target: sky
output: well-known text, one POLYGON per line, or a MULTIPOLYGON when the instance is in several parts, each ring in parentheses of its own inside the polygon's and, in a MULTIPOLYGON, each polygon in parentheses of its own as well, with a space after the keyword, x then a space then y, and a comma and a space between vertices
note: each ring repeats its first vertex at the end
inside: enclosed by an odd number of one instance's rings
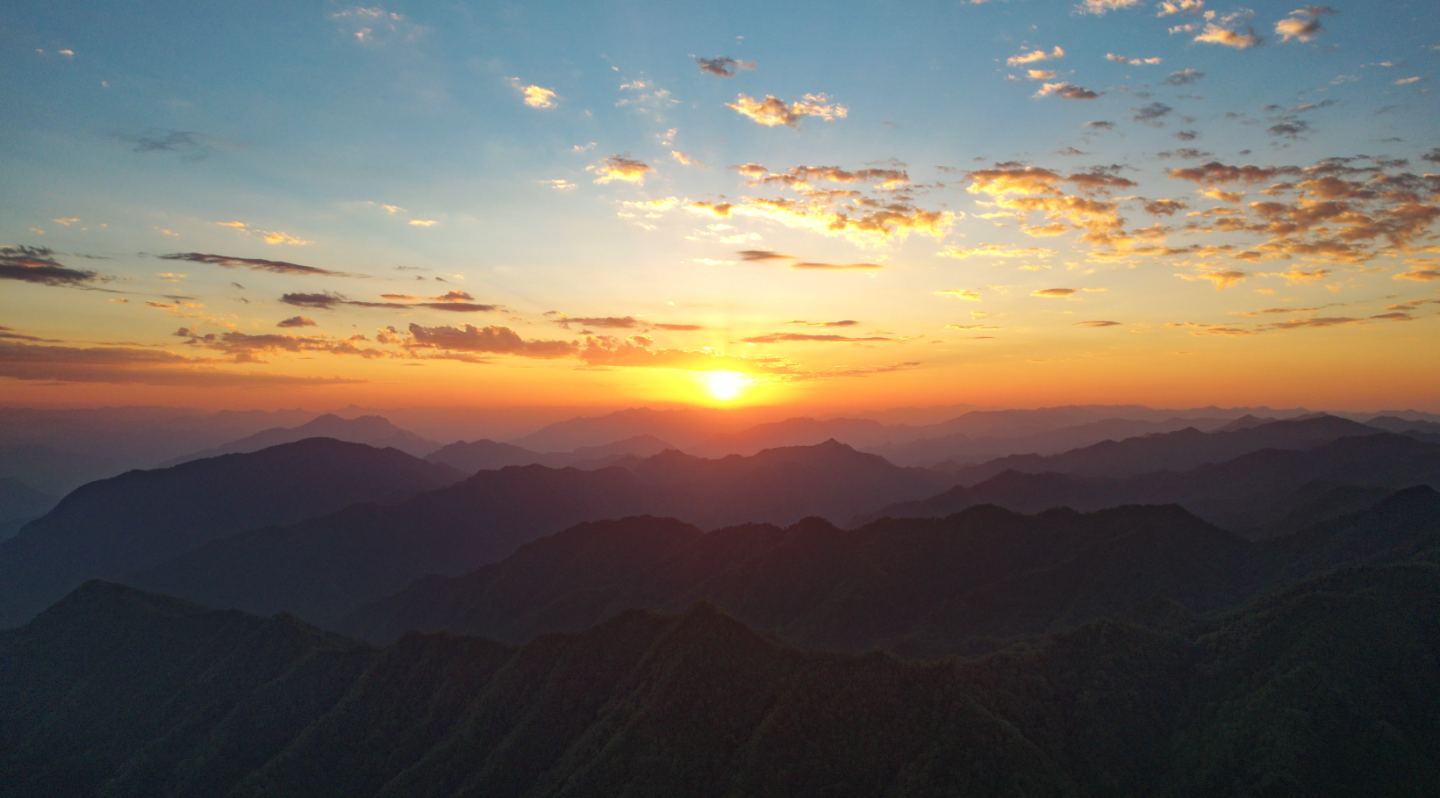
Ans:
POLYGON ((158 404, 221 407, 696 403, 829 407, 1104 403, 1440 410, 1440 112, 1440 4, 1391 2, 1328 6, 1125 0, 868 3, 307 3, 49 2, 0 7, 0 264, 0 404, 158 404))

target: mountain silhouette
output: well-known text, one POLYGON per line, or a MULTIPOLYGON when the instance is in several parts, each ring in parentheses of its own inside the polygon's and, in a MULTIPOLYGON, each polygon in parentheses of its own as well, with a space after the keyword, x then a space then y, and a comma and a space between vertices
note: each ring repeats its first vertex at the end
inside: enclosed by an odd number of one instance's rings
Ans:
POLYGON ((1262 449, 1308 450, 1348 436, 1378 434, 1379 430, 1339 417, 1323 415, 1307 419, 1277 421, 1206 433, 1192 427, 1164 434, 1153 434, 1106 441, 1051 456, 1017 455, 996 459, 980 465, 948 469, 962 485, 975 485, 1006 470, 1027 473, 1058 473, 1097 477, 1124 477, 1162 470, 1183 471, 1208 463, 1219 463, 1262 449))
POLYGON ((352 419, 345 419, 333 414, 325 414, 295 428, 274 428, 261 431, 247 437, 165 462, 162 467, 228 454, 253 452, 279 445, 312 438, 326 438, 371 446, 377 448, 393 448, 416 457, 422 457, 436 450, 440 445, 392 425, 386 418, 378 416, 362 416, 352 419))
POLYGON ((5 591, 0 606, 0 628, 21 623, 88 578, 118 578, 138 569, 151 567, 208 542, 254 528, 327 514, 359 501, 392 502, 456 481, 464 475, 447 466, 428 463, 401 452, 320 438, 273 447, 260 452, 222 456, 151 471, 134 471, 77 488, 43 517, 28 523, 15 538, 0 543, 0 583, 5 591))
MULTIPOLYGON (((1296 509, 1297 501, 1321 489, 1345 486, 1394 490, 1418 484, 1440 487, 1440 445, 1378 431, 1372 434, 1342 437, 1307 451, 1263 449, 1220 463, 1203 465, 1186 471, 1158 471, 1121 478, 1092 477, 1069 474, 1004 471, 972 487, 959 486, 921 501, 898 503, 855 518, 851 525, 861 525, 882 517, 941 517, 978 504, 994 504, 1022 512, 1036 512, 1057 506, 1086 511, 1129 504, 1177 504, 1216 525, 1257 537, 1296 509)), ((1254 432, 1257 428, 1229 434, 1254 432)))
POLYGON ((60 500, 56 497, 42 492, 19 480, 8 477, 0 477, 0 523, 32 518, 40 516, 52 509, 60 500))
POLYGON ((1336 566, 1401 561, 1440 544, 1440 494, 1422 487, 1396 493, 1370 510, 1264 543, 1246 542, 1173 506, 1132 506, 1086 514, 1057 509, 1029 517, 986 505, 942 519, 885 520, 859 530, 842 531, 820 519, 807 519, 786 529, 752 524, 705 533, 673 519, 643 517, 583 524, 526 545, 506 559, 457 578, 428 577, 335 623, 337 631, 386 644, 411 630, 473 634, 519 644, 549 632, 581 630, 630 607, 676 612, 697 599, 711 602, 752 627, 771 630, 792 645, 859 652, 881 647, 909 657, 984 652, 1018 638, 1049 633, 1102 617, 1135 617, 1154 596, 1164 596, 1193 614, 1233 605, 1249 596, 1336 566))
POLYGON ((125 579, 128 583, 213 606, 235 607, 264 614, 284 610, 317 621, 328 620, 401 589, 416 578, 433 573, 456 575, 504 558, 522 544, 585 521, 645 514, 672 516, 708 529, 752 521, 790 524, 812 514, 843 521, 859 508, 881 504, 886 497, 927 495, 946 483, 942 475, 918 469, 905 469, 831 441, 819 446, 769 450, 753 456, 705 460, 671 450, 633 463, 631 469, 612 467, 588 471, 527 466, 480 472, 450 487, 425 493, 390 507, 360 505, 287 527, 259 529, 214 542, 125 579))
POLYGON ((1155 628, 1104 620, 977 660, 925 663, 788 649, 702 601, 675 615, 629 610, 582 632, 546 635, 517 648, 476 637, 410 634, 385 649, 356 643, 281 615, 267 619, 201 607, 108 583, 89 582, 24 628, 0 634, 0 794, 19 797, 113 794, 156 796, 525 796, 928 795, 1073 796, 1126 795, 1434 795, 1440 652, 1440 565, 1415 562, 1352 568, 1317 576, 1228 613, 1155 628))
POLYGON ((511 466, 542 465, 553 468, 582 465, 625 456, 649 457, 672 447, 667 442, 648 435, 641 435, 598 446, 580 447, 571 452, 536 452, 517 446, 485 439, 469 442, 462 441, 447 445, 426 456, 430 462, 443 463, 472 474, 480 470, 492 470, 511 466))

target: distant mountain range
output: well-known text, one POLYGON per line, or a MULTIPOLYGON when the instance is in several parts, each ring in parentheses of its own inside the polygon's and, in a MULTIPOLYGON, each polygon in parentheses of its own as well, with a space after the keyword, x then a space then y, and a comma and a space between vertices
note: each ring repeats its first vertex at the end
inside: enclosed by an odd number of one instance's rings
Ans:
POLYGON ((753 456, 706 460, 670 450, 649 458, 628 460, 625 466, 586 471, 529 466, 479 472, 464 481, 388 507, 361 505, 286 527, 257 529, 213 542, 126 579, 127 583, 212 605, 266 613, 283 609, 313 620, 329 620, 400 589, 414 579, 432 573, 458 575, 480 565, 502 559, 524 543, 584 521, 647 514, 673 516, 708 529, 751 521, 791 524, 809 515, 843 521, 864 508, 930 495, 950 484, 946 476, 921 469, 903 469, 833 441, 818 446, 772 449, 753 456))
POLYGON ((392 502, 457 481, 465 475, 448 466, 428 463, 393 449, 382 449, 325 439, 310 439, 253 453, 229 455, 152 471, 135 471, 85 485, 68 495, 51 512, 23 527, 18 536, 0 543, 0 627, 22 623, 88 578, 118 578, 158 564, 211 541, 270 524, 289 523, 333 512, 359 502, 392 502))
POLYGON ((436 450, 440 445, 397 427, 384 418, 377 416, 363 416, 352 419, 345 419, 333 414, 325 414, 293 428, 273 428, 212 448, 197 452, 162 463, 160 467, 167 467, 187 462, 229 454, 256 452, 271 447, 312 438, 328 438, 341 441, 364 444, 376 448, 393 448, 416 457, 422 457, 436 450))
POLYGON ((0 477, 0 541, 13 537, 25 523, 46 513, 59 502, 59 498, 42 492, 18 480, 8 477, 0 477))
MULTIPOLYGON (((1057 506, 1086 511, 1129 504, 1178 504, 1211 523, 1257 537, 1294 530, 1295 519, 1324 517, 1321 507, 1332 506, 1340 512, 1354 510, 1353 501, 1363 501, 1374 493, 1354 489, 1395 489, 1420 484, 1440 487, 1440 445, 1382 432, 1344 437, 1310 450, 1261 449, 1221 463, 1203 465, 1186 471, 1155 471, 1122 478, 1094 477, 1049 472, 1033 474, 1007 470, 971 487, 958 486, 921 501, 897 503, 855 518, 851 526, 859 526, 884 517, 942 517, 979 504, 993 504, 1022 512, 1036 512, 1057 506)), ((1265 429, 1261 426, 1241 433, 1265 429)))
POLYGON ((517 644, 555 631, 579 631, 632 607, 674 612, 702 599, 753 627, 773 631, 792 646, 858 652, 882 648, 903 656, 926 658, 988 651, 1023 637, 1047 634, 1101 617, 1134 618, 1151 610, 1146 605, 1158 594, 1177 602, 1189 613, 1205 613, 1338 565, 1400 561, 1440 544, 1440 494, 1424 486, 1396 493, 1368 510, 1315 526, 1295 535, 1254 544, 1215 528, 1175 506, 1127 506, 1083 515, 1067 508, 1026 517, 992 506, 980 506, 946 518, 889 520, 850 532, 813 518, 786 528, 751 524, 706 533, 672 519, 646 517, 584 524, 528 544, 506 559, 457 578, 429 577, 334 624, 339 632, 387 644, 411 630, 472 634, 517 644))
POLYGON ((612 464, 616 459, 628 456, 648 457, 674 447, 664 441, 649 435, 642 435, 601 446, 580 447, 571 452, 535 452, 515 445, 486 440, 454 443, 443 447, 426 456, 428 461, 448 464, 467 473, 473 473, 480 470, 493 470, 512 466, 543 465, 552 468, 572 466, 583 468, 594 468, 612 464))

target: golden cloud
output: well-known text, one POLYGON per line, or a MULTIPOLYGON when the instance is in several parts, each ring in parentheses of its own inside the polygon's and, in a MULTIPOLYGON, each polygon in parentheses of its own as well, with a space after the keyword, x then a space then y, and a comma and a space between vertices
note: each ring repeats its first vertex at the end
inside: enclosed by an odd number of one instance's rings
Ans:
POLYGON ((547 109, 557 107, 557 95, 555 91, 535 85, 525 85, 517 78, 512 77, 505 79, 522 94, 524 103, 528 106, 535 108, 547 109))
POLYGON ((1069 298, 1080 291, 1079 289, 1067 288, 1049 288, 1047 289, 1041 289, 1031 292, 1030 296, 1053 298, 1069 298))
POLYGON ((978 291, 967 289, 945 289, 933 292, 938 296, 947 296, 969 301, 982 301, 978 291))
POLYGON ((652 167, 643 162, 629 158, 627 153, 626 155, 614 155, 586 168, 586 171, 593 171, 597 176, 593 182, 597 184, 603 184, 618 180, 619 181, 643 184, 646 175, 653 171, 652 167))
POLYGON ((735 102, 725 104, 730 108, 764 126, 797 126, 802 118, 808 116, 818 117, 827 122, 848 116, 848 109, 837 103, 831 103, 825 94, 807 94, 799 101, 789 104, 769 94, 761 101, 739 93, 735 102))
POLYGON ((1010 57, 1006 63, 1012 67, 1016 67, 1028 64, 1049 60, 1062 58, 1065 54, 1064 50, 1057 45, 1051 52, 1047 52, 1042 49, 1038 49, 1030 52, 1010 57))

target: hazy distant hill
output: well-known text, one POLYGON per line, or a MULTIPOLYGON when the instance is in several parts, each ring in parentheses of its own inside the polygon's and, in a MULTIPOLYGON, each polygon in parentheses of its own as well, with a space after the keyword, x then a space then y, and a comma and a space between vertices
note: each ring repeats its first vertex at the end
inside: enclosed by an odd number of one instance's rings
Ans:
POLYGON ((162 562, 204 543, 258 527, 331 513, 359 501, 392 502, 454 482, 464 475, 447 466, 427 463, 400 452, 325 439, 310 439, 253 453, 229 455, 151 471, 135 471, 86 485, 69 494, 51 512, 25 526, 18 536, 0 544, 0 627, 21 623, 88 578, 117 578, 162 562))
POLYGON ((640 435, 601 446, 581 447, 571 452, 536 452, 514 445, 485 440, 449 444, 426 456, 427 461, 447 464, 469 473, 483 470, 526 465, 542 465, 553 468, 560 468, 618 456, 634 455, 640 457, 648 457, 672 447, 667 442, 648 435, 640 435))
POLYGON ((1089 477, 1066 474, 1005 471, 971 487, 959 486, 921 501, 895 504, 855 518, 851 525, 860 525, 882 517, 941 517, 978 504, 994 504, 1022 512, 1035 512, 1054 507, 1071 507, 1084 512, 1127 504, 1176 504, 1221 527, 1239 531, 1252 530, 1281 521, 1286 515, 1305 511, 1305 502, 1324 502, 1327 491, 1342 486, 1397 489, 1422 484, 1440 488, 1440 445, 1382 432, 1340 438, 1308 451, 1264 449, 1220 463, 1203 465, 1187 471, 1158 471, 1122 478, 1089 477))
POLYGON ((723 409, 699 408, 684 408, 657 410, 644 407, 623 410, 596 417, 579 417, 550 424, 535 432, 509 443, 538 452, 570 452, 582 447, 602 446, 615 441, 647 435, 668 441, 685 450, 720 433, 736 431, 752 424, 745 414, 723 409))
POLYGON ((772 630, 793 646, 858 651, 880 647, 902 654, 929 656, 987 650, 1014 638, 1046 633, 1102 617, 1135 617, 1158 594, 1197 614, 1233 604, 1247 596, 1337 565, 1403 560, 1440 544, 1440 495, 1424 487, 1396 493, 1372 509, 1280 539, 1254 544, 1212 527, 1175 506, 1132 506, 1086 514, 1061 509, 1027 517, 991 506, 979 506, 944 519, 889 520, 849 532, 813 518, 784 529, 764 524, 704 532, 671 519, 644 517, 583 524, 528 544, 506 559, 457 578, 430 577, 345 617, 336 630, 385 644, 412 630, 475 634, 517 644, 549 632, 581 630, 632 606, 675 612, 703 598, 755 628, 772 630))
POLYGON ((312 438, 326 438, 365 445, 377 448, 393 448, 416 457, 422 457, 436 450, 440 445, 394 426, 387 419, 377 416, 363 416, 353 419, 346 419, 327 413, 297 427, 268 429, 214 448, 193 453, 164 463, 162 467, 228 454, 253 452, 279 445, 312 438))
POLYGON ((980 465, 945 469, 955 475, 959 484, 974 485, 1005 471, 1028 473, 1058 473, 1100 477, 1122 477, 1162 470, 1183 471, 1205 464, 1222 462, 1261 449, 1307 450, 1324 445, 1343 437, 1378 434, 1380 430, 1346 419, 1323 415, 1303 420, 1277 421, 1208 433, 1192 428, 1161 434, 1153 434, 1106 441, 1051 456, 1015 455, 996 459, 980 465))
POLYGON ((780 646, 705 603, 671 616, 629 610, 585 632, 544 636, 516 649, 481 638, 412 634, 381 650, 326 634, 284 615, 267 619, 203 608, 110 584, 90 582, 22 630, 0 634, 0 795, 62 798, 77 795, 212 796, 534 796, 941 796, 1282 795, 1287 796, 1436 795, 1440 707, 1440 566, 1421 562, 1349 569, 1311 579, 1226 616, 1176 620, 1155 629, 1100 620, 1035 645, 968 662, 908 663, 885 657, 802 652, 780 646))
POLYGON ((1015 436, 972 435, 963 432, 873 447, 868 449, 898 464, 930 466, 952 469, 974 462, 982 462, 1009 455, 1049 455, 1110 440, 1117 441, 1144 435, 1177 431, 1193 427, 1202 431, 1210 431, 1226 423, 1223 418, 1174 418, 1159 421, 1115 418, 1105 419, 1015 436))
POLYGON ((0 477, 0 521, 22 518, 31 518, 40 516, 47 512, 59 502, 59 498, 39 491, 19 480, 8 477, 0 477))
POLYGON ((480 472, 462 482, 389 507, 358 506, 292 526, 256 530, 215 542, 125 580, 129 583, 212 605, 267 613, 283 609, 314 620, 328 620, 402 588, 415 578, 432 573, 458 575, 480 565, 502 559, 524 543, 584 521, 647 514, 672 516, 708 528, 753 521, 789 524, 812 514, 842 521, 862 507, 882 505, 886 496, 922 497, 949 483, 933 472, 895 467, 881 458, 832 442, 818 446, 770 450, 754 456, 706 460, 671 451, 631 463, 630 469, 614 467, 588 471, 527 466, 480 472))

